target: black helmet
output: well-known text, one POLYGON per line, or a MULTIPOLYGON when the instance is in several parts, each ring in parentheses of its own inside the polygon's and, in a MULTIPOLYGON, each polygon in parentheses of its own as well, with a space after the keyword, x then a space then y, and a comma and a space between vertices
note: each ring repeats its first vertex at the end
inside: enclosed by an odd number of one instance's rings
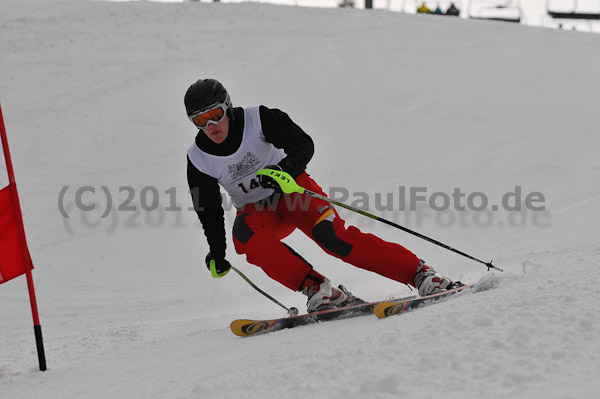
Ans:
POLYGON ((214 79, 200 79, 188 88, 184 97, 184 101, 188 117, 197 112, 218 104, 223 104, 228 103, 227 112, 227 116, 232 119, 233 115, 233 108, 227 91, 223 85, 218 81, 214 79))

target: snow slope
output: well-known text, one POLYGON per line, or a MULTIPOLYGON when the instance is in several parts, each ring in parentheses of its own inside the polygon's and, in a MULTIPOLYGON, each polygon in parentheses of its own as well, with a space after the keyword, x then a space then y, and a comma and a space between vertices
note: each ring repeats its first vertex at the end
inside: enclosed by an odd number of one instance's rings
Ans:
MULTIPOLYGON (((282 397, 385 398, 389 397, 596 398, 600 365, 598 206, 600 169, 597 106, 600 100, 597 72, 600 59, 598 35, 526 27, 509 24, 359 10, 298 8, 259 4, 156 3, 148 2, 121 3, 80 0, 3 0, 0 6, 0 93, 32 257, 49 371, 38 372, 24 277, 0 286, 0 398, 235 398, 282 397), (347 202, 360 206, 366 195, 369 211, 398 222, 501 267, 505 273, 487 273, 485 267, 389 227, 341 210, 348 222, 406 246, 447 275, 467 282, 490 281, 498 287, 380 322, 369 317, 295 329, 249 339, 238 339, 227 330, 230 320, 240 317, 273 317, 284 313, 234 274, 214 281, 202 263, 208 249, 187 194, 184 154, 196 133, 184 114, 183 93, 194 80, 211 76, 224 82, 237 106, 262 104, 283 109, 313 137, 317 150, 308 170, 329 193, 348 192, 347 202), (435 211, 422 202, 416 211, 385 210, 376 204, 377 194, 399 204, 401 188, 424 188, 440 200, 458 187, 466 197, 475 192, 488 196, 490 208, 509 192, 542 193, 544 210, 435 211), (80 205, 97 204, 93 211, 83 211, 76 205, 76 192, 83 187, 80 205)), ((367 300, 409 293, 408 288, 330 258, 299 233, 286 241, 332 279, 367 300)), ((303 308, 304 297, 277 285, 229 248, 227 257, 262 288, 287 305, 303 308)), ((234 216, 228 212, 228 230, 234 216)))

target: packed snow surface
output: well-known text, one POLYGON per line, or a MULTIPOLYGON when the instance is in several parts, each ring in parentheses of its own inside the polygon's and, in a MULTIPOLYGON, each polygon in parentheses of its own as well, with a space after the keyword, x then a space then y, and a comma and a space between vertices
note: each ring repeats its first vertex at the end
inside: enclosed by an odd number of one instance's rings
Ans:
MULTIPOLYGON (((26 283, 22 277, 0 286, 0 398, 335 398, 596 398, 600 387, 600 287, 598 228, 600 195, 599 36, 496 22, 359 10, 303 8, 259 4, 112 2, 77 0, 2 0, 0 7, 0 93, 32 259, 49 370, 38 372, 26 283), (450 278, 493 285, 495 289, 460 295, 451 300, 380 322, 373 316, 309 326, 246 339, 233 336, 227 327, 234 318, 277 318, 286 312, 259 294, 234 273, 214 280, 203 263, 208 248, 187 193, 185 152, 196 134, 183 109, 183 95, 188 86, 200 77, 218 77, 230 91, 235 106, 263 105, 283 109, 315 139, 316 151, 308 171, 330 195, 432 237, 503 269, 502 273, 363 216, 340 209, 348 223, 405 246, 450 278)), ((341 283, 367 301, 411 293, 409 288, 329 257, 299 232, 285 241, 334 282, 341 283)), ((305 297, 277 284, 235 252, 230 241, 227 257, 254 282, 286 305, 304 309, 305 297)), ((235 214, 229 210, 225 221, 229 232, 235 214)))

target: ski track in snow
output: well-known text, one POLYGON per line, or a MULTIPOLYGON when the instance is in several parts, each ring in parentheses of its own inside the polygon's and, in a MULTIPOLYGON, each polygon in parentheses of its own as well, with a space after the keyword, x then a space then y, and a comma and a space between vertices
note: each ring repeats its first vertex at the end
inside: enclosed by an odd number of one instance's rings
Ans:
MULTIPOLYGON (((262 397, 399 398, 597 398, 600 364, 598 206, 598 87, 595 83, 600 57, 597 35, 534 28, 507 24, 355 10, 298 8, 259 4, 153 3, 114 3, 80 0, 2 0, 0 18, 0 93, 32 258, 49 370, 41 374, 37 368, 25 278, 0 286, 0 398, 257 398, 262 397), (485 267, 371 220, 340 210, 349 223, 404 245, 452 278, 495 286, 385 320, 366 317, 301 327, 246 339, 234 337, 227 328, 231 319, 280 317, 283 312, 234 275, 214 281, 202 262, 208 249, 186 193, 185 153, 195 133, 183 111, 183 92, 198 77, 219 77, 230 91, 235 106, 262 104, 283 109, 313 137, 317 150, 308 170, 323 187, 345 187, 351 192, 398 193, 398 186, 427 187, 429 193, 460 187, 465 192, 486 192, 492 204, 516 186, 545 194, 545 214, 528 212, 463 213, 377 212, 372 202, 368 209, 505 269, 487 274, 485 267), (165 190, 175 187, 181 212, 147 212, 140 210, 139 192, 149 185, 159 190, 162 209, 170 204, 165 190), (111 212, 103 219, 102 185, 114 194, 115 208, 127 195, 118 188, 128 185, 136 190, 136 212, 111 212), (99 209, 84 214, 76 208, 72 193, 80 186, 95 187, 99 209), (64 220, 57 208, 60 190, 69 185, 64 206, 71 216, 64 220)), ((330 258, 304 237, 294 233, 286 241, 332 279, 368 301, 409 294, 408 288, 330 258)), ((235 253, 230 243, 227 257, 258 285, 285 304, 303 310, 305 298, 278 285, 235 253)), ((226 214, 228 232, 233 214, 226 214)))

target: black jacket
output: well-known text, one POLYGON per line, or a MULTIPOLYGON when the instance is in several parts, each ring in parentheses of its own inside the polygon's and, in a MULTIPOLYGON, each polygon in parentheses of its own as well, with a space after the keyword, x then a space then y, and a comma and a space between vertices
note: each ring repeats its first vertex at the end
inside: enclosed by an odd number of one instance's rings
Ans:
MULTIPOLYGON (((271 143, 277 148, 283 149, 287 156, 278 164, 282 169, 295 178, 304 171, 314 152, 314 145, 312 139, 281 110, 260 106, 259 110, 262 128, 266 141, 271 143)), ((203 227, 212 254, 217 258, 224 258, 226 247, 224 213, 219 185, 216 179, 200 171, 193 165, 188 156, 187 163, 187 179, 195 209, 203 227)), ((199 149, 210 154, 220 156, 228 156, 236 152, 242 141, 244 125, 244 111, 242 107, 234 108, 233 117, 230 121, 229 135, 223 143, 217 144, 211 141, 201 129, 195 138, 195 142, 199 149)))

